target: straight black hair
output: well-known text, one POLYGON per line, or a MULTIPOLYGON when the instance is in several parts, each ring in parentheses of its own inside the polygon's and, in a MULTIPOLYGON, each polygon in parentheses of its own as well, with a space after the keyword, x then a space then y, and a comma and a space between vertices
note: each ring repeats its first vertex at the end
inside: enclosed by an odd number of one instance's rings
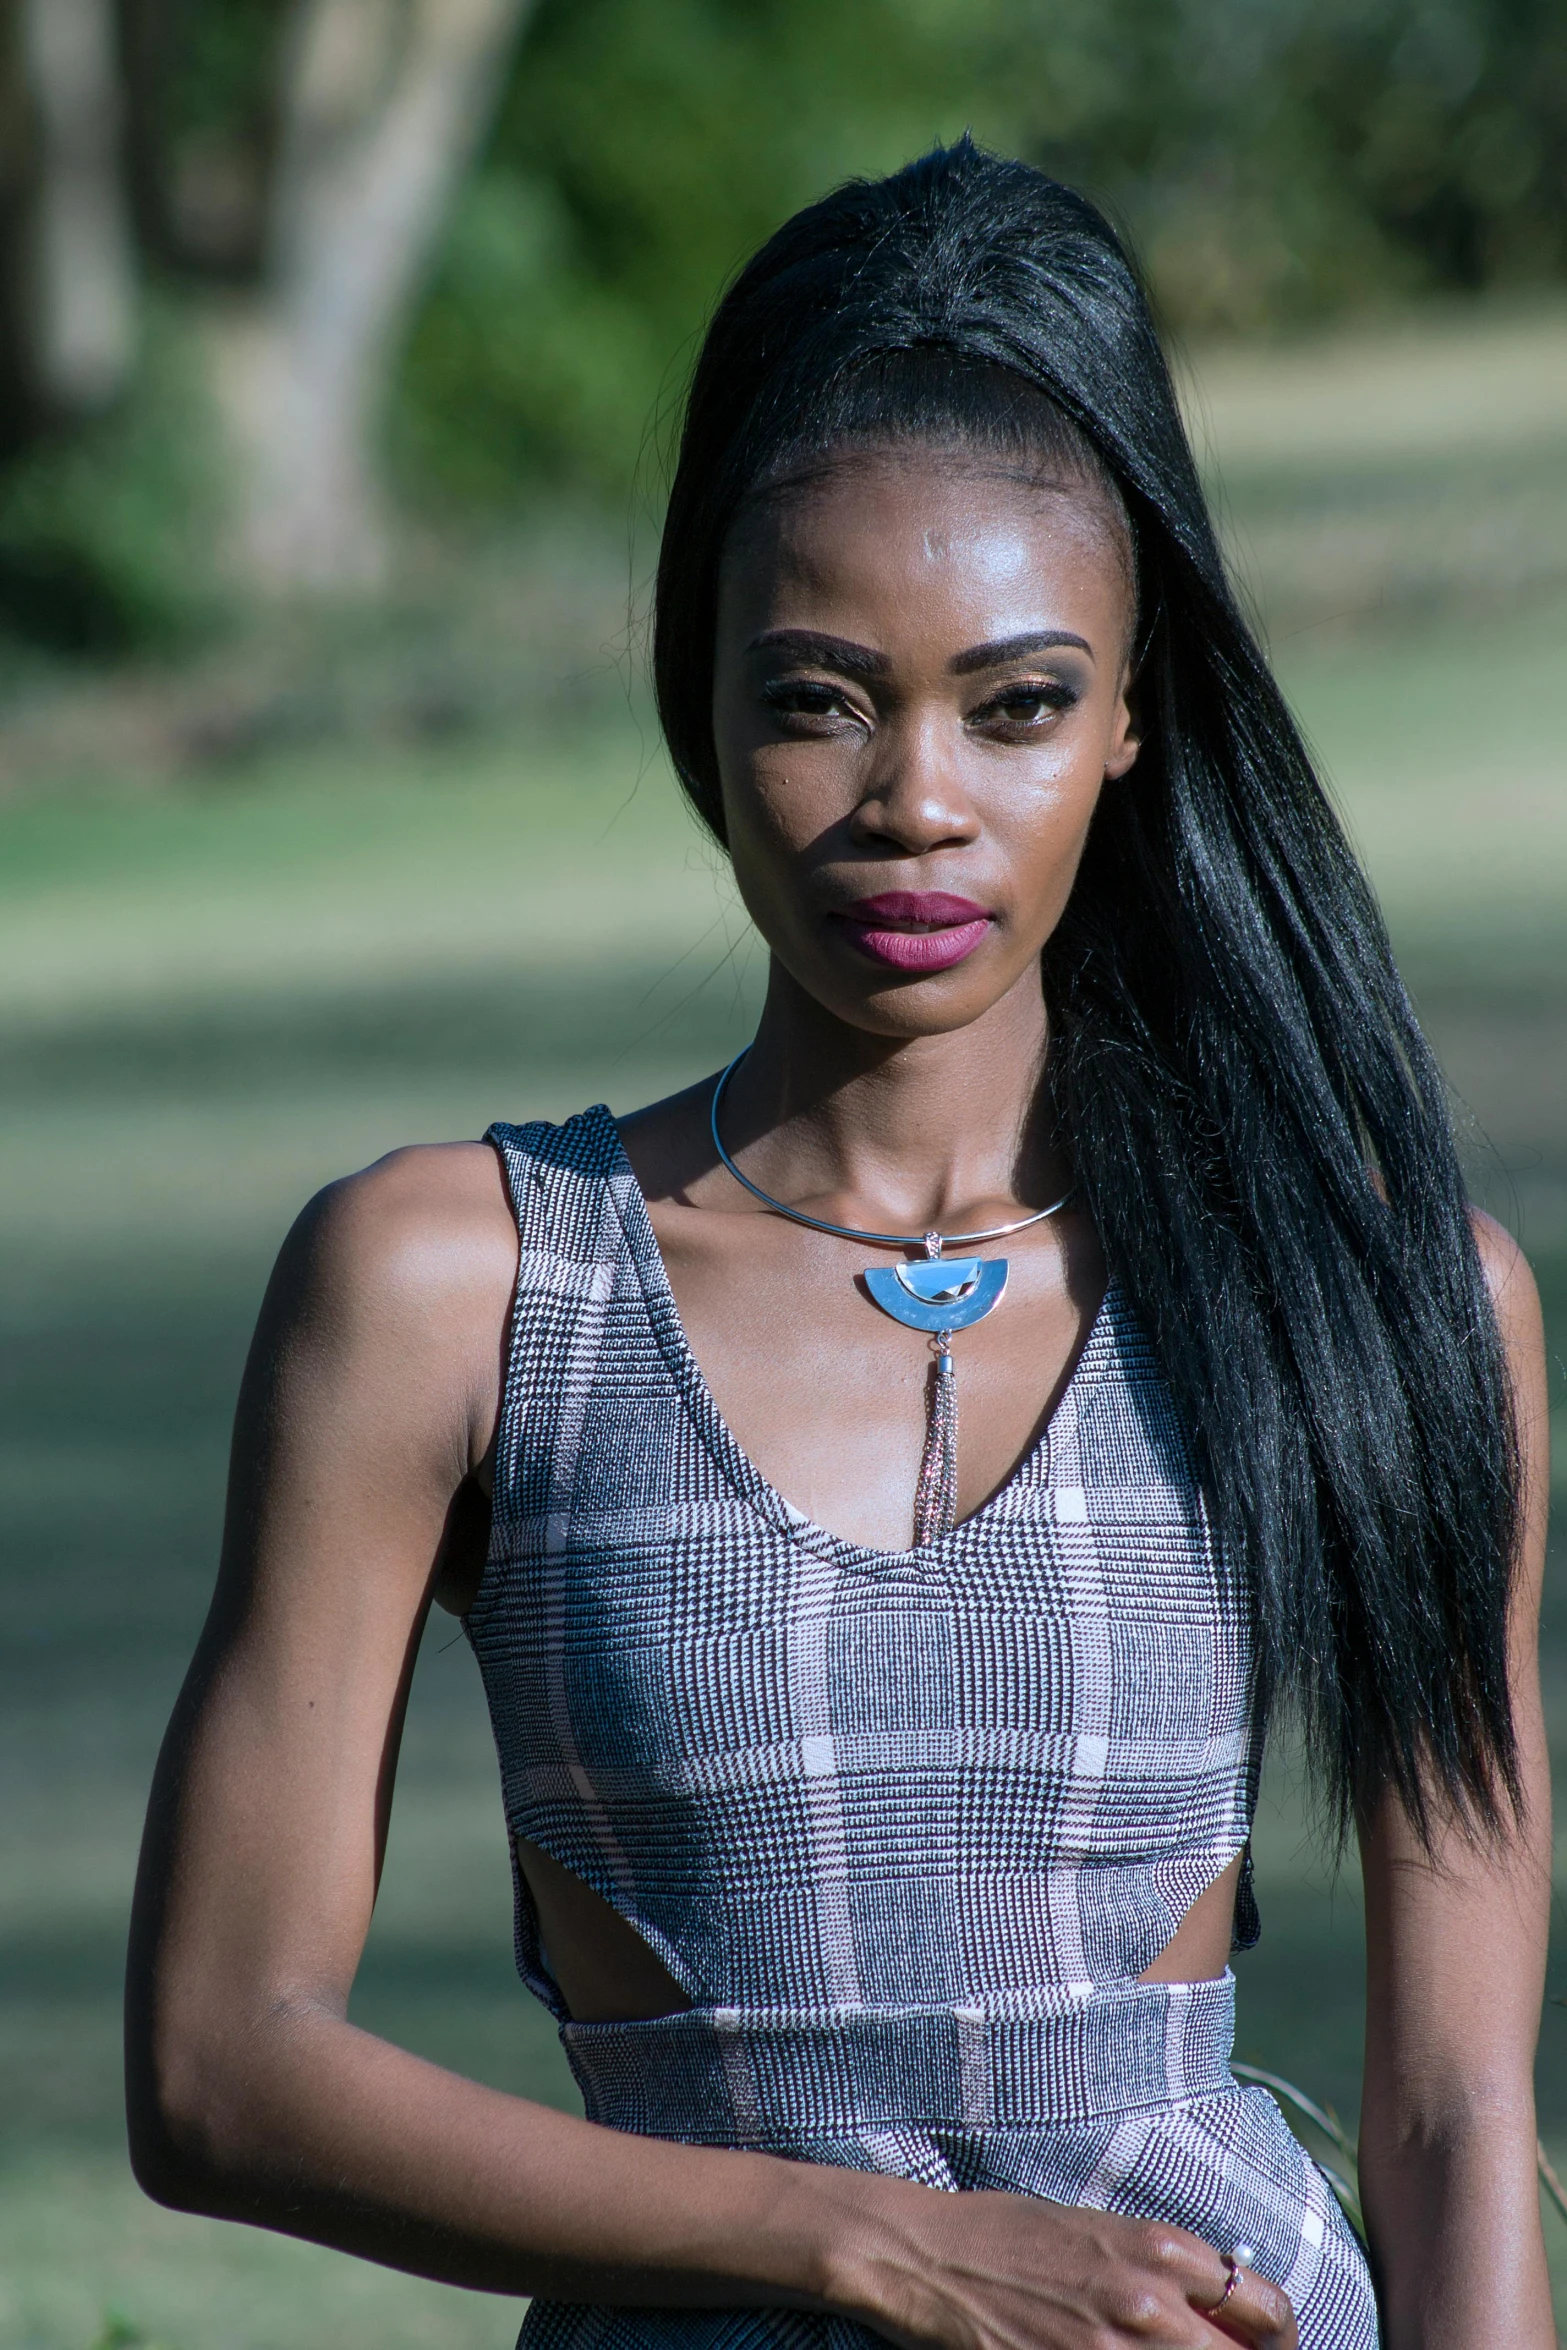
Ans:
POLYGON ((877 182, 851 182, 787 222, 740 274, 716 313, 694 372, 659 562, 653 656, 660 715, 678 776, 700 816, 724 837, 711 714, 717 576, 726 537, 744 503, 847 444, 907 439, 1000 449, 1099 483, 1126 516, 1138 590, 1140 759, 1128 778, 1106 788, 1067 912, 1045 951, 1049 1107, 1110 1261, 1148 1332, 1189 1432, 1223 1560, 1252 1579, 1264 1699, 1293 1697, 1337 1828, 1388 1785, 1427 1835, 1433 1795, 1491 1825, 1520 1798, 1505 1645, 1518 1515, 1517 1447, 1507 1377, 1438 1073, 1401 984, 1376 904, 1228 581, 1150 312, 1129 259, 1104 218, 1076 192, 963 140, 877 182))

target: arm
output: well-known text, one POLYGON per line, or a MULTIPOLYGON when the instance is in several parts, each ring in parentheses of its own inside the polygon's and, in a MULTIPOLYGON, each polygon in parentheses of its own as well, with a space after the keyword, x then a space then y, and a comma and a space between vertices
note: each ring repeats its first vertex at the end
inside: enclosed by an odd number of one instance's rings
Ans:
POLYGON ((452 1496, 490 1446, 516 1252, 515 1230, 492 1152, 476 1147, 402 1154, 322 1196, 291 1234, 272 1281, 240 1399, 223 1559, 211 1614, 159 1762, 138 1886, 128 2002, 128 2098, 133 2160, 143 2186, 167 2203, 278 2228, 455 2282, 507 2291, 604 2292, 598 2263, 613 2262, 612 2296, 701 2300, 735 2278, 735 2246, 745 2244, 758 2286, 806 2293, 815 2281, 798 2194, 779 2194, 771 2162, 726 2163, 722 2199, 708 2154, 645 2146, 457 2078, 351 2026, 345 2010, 375 1898, 404 1703, 452 1496), (721 2199, 733 2229, 722 2247, 705 2221, 721 2199))
POLYGON ((1542 1717, 1537 1649, 1548 1487, 1544 1344, 1537 1292, 1520 1252, 1499 1228, 1480 1218, 1479 1239, 1517 1400, 1524 1478, 1523 1536, 1510 1634, 1513 1702, 1525 1796, 1525 1814, 1509 1835, 1484 1842, 1451 1827, 1432 1862, 1394 1800, 1385 1801, 1362 1824, 1368 1963, 1367 2045, 1361 2143, 1361 2185, 1393 2350, 1553 2350, 1556 2342, 1539 2216, 1532 2067, 1544 1985, 1552 1845, 1549 1767, 1542 1717))
POLYGON ((619 2134, 461 2079, 349 2024, 346 2006, 373 1907, 405 1694, 453 1494, 485 1459, 493 1428, 517 1242, 494 1159, 486 1149, 404 1153, 325 1195, 290 1237, 271 1288, 242 1392, 224 1554, 213 1609, 160 1759, 137 1888, 128 1995, 128 2101, 133 2162, 142 2185, 164 2203, 286 2231, 442 2280, 505 2293, 672 2306, 788 2306, 848 2313, 906 2344, 989 2350, 1121 2350, 1150 2339, 1208 2350, 1234 2340, 1288 2350, 1294 2334, 1282 2295, 1248 2277, 1218 2331, 1198 2313, 1226 2283, 1218 2254, 1177 2230, 995 2194, 951 2197, 902 2180, 619 2134))

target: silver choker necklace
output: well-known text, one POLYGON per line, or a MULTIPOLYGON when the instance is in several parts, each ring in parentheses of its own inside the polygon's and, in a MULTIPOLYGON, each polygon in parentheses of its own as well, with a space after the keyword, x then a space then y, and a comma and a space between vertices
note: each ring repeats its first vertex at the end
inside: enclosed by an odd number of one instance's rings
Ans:
POLYGON ((719 1109, 732 1074, 746 1054, 742 1050, 719 1075, 710 1100, 710 1132, 716 1155, 733 1178, 772 1211, 811 1229, 873 1245, 923 1251, 921 1259, 896 1266, 864 1267, 863 1280, 874 1303, 894 1320, 931 1336, 934 1354, 925 1445, 915 1497, 914 1540, 916 1548, 939 1539, 955 1526, 957 1502, 957 1395, 950 1343, 953 1333, 981 1321, 999 1303, 1007 1283, 1007 1260, 946 1257, 947 1247, 969 1248, 1008 1236, 1055 1215, 1073 1197, 1070 1189, 1051 1205, 995 1227, 950 1236, 933 1229, 920 1233, 888 1233, 846 1226, 805 1213, 773 1197, 740 1170, 725 1147, 719 1131, 719 1109))

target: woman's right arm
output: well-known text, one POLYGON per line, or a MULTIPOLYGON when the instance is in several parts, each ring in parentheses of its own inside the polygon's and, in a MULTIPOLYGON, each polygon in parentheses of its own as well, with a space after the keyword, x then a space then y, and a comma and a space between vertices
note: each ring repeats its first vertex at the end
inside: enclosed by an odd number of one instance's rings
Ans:
POLYGON ((1283 2297, 1249 2278, 1227 2307, 1228 2334, 1199 2314, 1226 2282, 1219 2256, 1180 2231, 996 2194, 953 2196, 857 2172, 626 2136, 469 2082, 355 2027, 346 2012, 375 1897, 405 1699, 453 1494, 484 1460, 493 1430, 517 1242, 494 1155, 481 1145, 403 1153, 321 1196, 289 1238, 269 1291, 241 1396, 222 1566, 210 1616, 169 1730, 156 1777, 136 1896, 128 1996, 127 2073, 132 2159, 146 2191, 174 2207, 260 2224, 445 2281, 503 2293, 660 2306, 790 2306, 849 2314, 901 2342, 973 2350, 1121 2350, 1124 2344, 1290 2343, 1283 2297))

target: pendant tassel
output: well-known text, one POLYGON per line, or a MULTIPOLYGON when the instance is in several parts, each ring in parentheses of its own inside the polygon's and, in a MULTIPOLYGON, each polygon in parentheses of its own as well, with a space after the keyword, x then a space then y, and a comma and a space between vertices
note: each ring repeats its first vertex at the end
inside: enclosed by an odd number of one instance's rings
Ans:
POLYGON ((936 1334, 936 1354, 930 1377, 927 1432, 915 1497, 914 1518, 914 1546, 921 1547, 938 1540, 953 1530, 957 1519, 957 1392, 955 1371, 950 1350, 950 1331, 936 1334))

